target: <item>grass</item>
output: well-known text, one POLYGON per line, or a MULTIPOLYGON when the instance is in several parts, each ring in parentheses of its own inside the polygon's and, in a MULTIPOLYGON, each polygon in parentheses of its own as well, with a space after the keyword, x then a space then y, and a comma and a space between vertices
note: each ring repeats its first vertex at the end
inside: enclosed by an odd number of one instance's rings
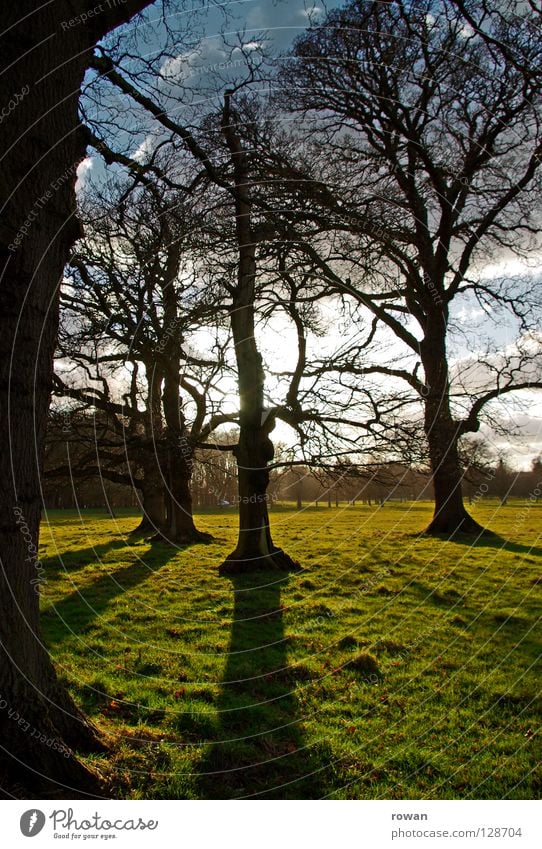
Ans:
POLYGON ((305 568, 299 574, 220 578, 216 568, 233 546, 237 518, 229 512, 201 514, 197 525, 215 536, 214 542, 178 551, 165 545, 127 538, 139 518, 127 512, 114 520, 92 510, 81 514, 52 511, 43 527, 40 552, 48 582, 42 586, 43 628, 56 665, 75 697, 111 742, 110 754, 93 759, 122 798, 404 798, 539 798, 542 785, 540 766, 540 594, 542 586, 542 548, 535 546, 541 527, 542 505, 517 501, 503 507, 489 502, 473 507, 475 519, 491 526, 502 538, 468 543, 427 539, 416 534, 429 520, 430 504, 387 503, 383 508, 365 506, 296 510, 275 508, 272 515, 274 539, 305 568))

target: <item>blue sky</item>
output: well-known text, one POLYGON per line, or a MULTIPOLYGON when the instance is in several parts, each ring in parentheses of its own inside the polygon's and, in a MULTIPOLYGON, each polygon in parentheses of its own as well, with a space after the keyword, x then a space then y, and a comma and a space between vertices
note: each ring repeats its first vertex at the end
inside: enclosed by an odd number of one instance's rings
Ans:
MULTIPOLYGON (((165 73, 164 87, 180 94, 178 110, 183 111, 183 102, 189 101, 176 85, 189 86, 197 93, 203 91, 208 83, 210 89, 215 88, 217 72, 225 80, 237 73, 244 77, 244 68, 230 68, 220 71, 215 70, 231 51, 224 44, 233 45, 239 40, 244 46, 264 42, 266 54, 274 58, 287 53, 296 37, 305 31, 311 20, 317 21, 327 11, 346 4, 342 2, 321 3, 316 0, 233 0, 223 3, 218 0, 171 0, 166 24, 174 34, 174 43, 168 41, 162 18, 161 1, 150 7, 142 17, 128 24, 121 32, 122 43, 128 43, 133 37, 135 55, 157 58, 166 43, 168 47, 168 58, 160 57, 155 65, 165 73), (187 30, 192 30, 190 36, 186 37, 187 30)), ((542 450, 540 431, 541 398, 537 395, 522 398, 529 411, 523 405, 509 413, 516 424, 522 426, 524 436, 520 443, 496 440, 496 448, 507 447, 517 464, 527 466, 532 456, 542 450)), ((132 139, 131 156, 145 156, 145 146, 153 145, 155 138, 144 126, 132 139)), ((491 326, 490 331, 494 343, 501 342, 503 347, 513 344, 516 329, 505 325, 499 327, 491 326)), ((99 181, 103 173, 102 164, 94 158, 85 162, 80 170, 80 184, 90 177, 99 181)), ((459 324, 472 328, 472 324, 481 322, 479 314, 472 311, 476 305, 466 304, 464 314, 458 313, 455 317, 459 324)), ((459 338, 450 351, 453 361, 461 360, 473 353, 463 347, 459 338)), ((268 357, 277 358, 277 339, 262 340, 264 349, 269 342, 268 357)), ((481 338, 484 329, 482 320, 479 329, 481 338)), ((330 344, 338 341, 331 333, 330 344)), ((202 105, 206 102, 203 94, 202 105)))

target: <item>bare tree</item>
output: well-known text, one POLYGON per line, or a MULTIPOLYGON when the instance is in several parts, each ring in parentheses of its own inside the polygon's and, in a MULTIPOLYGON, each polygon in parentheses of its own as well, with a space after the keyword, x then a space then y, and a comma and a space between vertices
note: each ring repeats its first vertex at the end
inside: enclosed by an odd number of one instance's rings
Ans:
MULTIPOLYGON (((215 203, 205 202, 211 213, 200 229, 211 234, 203 267, 217 266, 221 273, 211 272, 229 311, 239 384, 239 432, 237 444, 229 448, 234 451, 238 465, 240 527, 237 547, 221 566, 224 573, 261 567, 295 568, 296 564, 273 544, 269 524, 267 492, 274 447, 270 437, 278 415, 295 426, 303 419, 317 419, 316 412, 302 412, 297 399, 301 374, 306 363, 302 337, 298 336, 297 367, 293 370, 285 404, 270 403, 265 397, 265 370, 256 337, 257 300, 261 295, 261 281, 270 275, 262 262, 268 242, 282 235, 274 230, 272 221, 256 200, 260 183, 252 176, 252 158, 245 139, 246 116, 233 108, 231 91, 226 91, 220 115, 206 115, 196 127, 181 125, 160 100, 154 99, 136 85, 128 70, 104 52, 94 62, 94 67, 111 84, 130 99, 133 105, 155 121, 164 138, 160 145, 170 144, 180 157, 182 151, 200 166, 201 174, 196 179, 205 179, 215 203)), ((137 173, 140 169, 123 151, 112 151, 109 145, 104 143, 102 138, 96 137, 96 146, 110 159, 124 162, 137 173)), ((145 173, 157 174, 155 158, 151 155, 145 173)), ((93 125, 98 133, 98 120, 93 120, 93 125)), ((294 312, 289 316, 295 322, 294 312)))
MULTIPOLYGON (((538 219, 542 146, 540 139, 541 76, 529 70, 539 64, 542 48, 534 27, 534 11, 524 8, 520 56, 529 57, 528 69, 507 51, 495 50, 492 38, 512 35, 514 24, 496 30, 493 18, 477 33, 454 5, 430 0, 414 4, 356 1, 330 14, 297 41, 292 58, 283 70, 280 103, 303 115, 311 145, 306 143, 304 161, 293 168, 277 159, 273 176, 285 180, 296 203, 284 204, 293 235, 325 278, 395 336, 403 364, 391 366, 366 361, 353 370, 361 378, 377 374, 402 381, 422 403, 435 493, 435 512, 428 533, 483 532, 463 506, 458 445, 462 435, 479 430, 481 413, 491 401, 517 389, 540 387, 540 343, 532 331, 539 314, 540 298, 529 274, 510 276, 505 270, 483 275, 483 264, 512 257, 526 258, 540 250, 538 219), (488 381, 474 390, 449 372, 450 332, 457 328, 458 301, 491 314, 496 327, 508 319, 520 338, 510 357, 499 345, 489 345, 480 367, 488 381)), ((480 6, 474 2, 467 5, 473 15, 480 6)))
POLYGON ((84 408, 101 410, 110 425, 110 432, 97 447, 106 462, 103 474, 118 474, 111 466, 111 441, 124 451, 125 460, 133 470, 142 495, 144 516, 141 530, 155 530, 158 538, 179 545, 208 539, 194 525, 190 484, 194 463, 194 451, 219 425, 236 420, 235 413, 223 414, 216 382, 225 375, 228 334, 221 327, 220 305, 194 278, 189 245, 194 238, 194 198, 166 192, 156 183, 128 194, 130 187, 120 187, 121 200, 93 206, 86 228, 86 238, 71 261, 69 275, 62 292, 63 320, 55 391, 82 404, 84 408), (206 340, 213 339, 212 349, 198 354, 196 334, 206 331, 206 340))

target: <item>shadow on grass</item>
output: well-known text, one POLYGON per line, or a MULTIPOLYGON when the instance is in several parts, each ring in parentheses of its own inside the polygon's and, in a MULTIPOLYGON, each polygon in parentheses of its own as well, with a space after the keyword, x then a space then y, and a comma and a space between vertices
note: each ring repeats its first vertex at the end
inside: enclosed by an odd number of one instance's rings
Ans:
POLYGON ((227 664, 217 705, 220 723, 216 741, 209 744, 199 768, 199 791, 202 798, 223 799, 250 797, 272 799, 315 799, 325 795, 330 754, 326 746, 306 744, 294 688, 300 673, 288 665, 281 593, 289 578, 285 574, 278 577, 276 571, 268 574, 236 575, 231 577, 235 596, 234 612, 227 664))
MULTIPOLYGON (((490 548, 498 550, 503 550, 512 553, 526 554, 534 556, 542 556, 542 547, 533 545, 531 546, 508 540, 495 534, 491 537, 484 537, 472 540, 470 544, 473 548, 490 548)), ((452 541, 464 544, 469 544, 467 541, 459 538, 452 541)))
POLYGON ((42 557, 41 562, 45 569, 47 575, 56 577, 64 572, 68 573, 84 568, 94 562, 100 565, 102 557, 118 549, 134 547, 134 543, 127 535, 119 535, 118 539, 114 537, 104 543, 79 549, 69 549, 56 555, 42 557))
POLYGON ((492 531, 488 531, 481 535, 466 534, 458 532, 452 535, 442 534, 433 534, 429 535, 424 532, 419 532, 405 535, 413 539, 432 541, 451 542, 460 545, 476 549, 483 548, 487 548, 506 551, 512 553, 522 553, 534 556, 542 556, 542 547, 535 545, 531 546, 509 540, 492 531))
MULTIPOLYGON (((106 610, 114 599, 142 583, 159 570, 175 555, 176 551, 165 545, 154 545, 145 551, 138 552, 136 561, 128 566, 105 571, 104 565, 96 565, 96 577, 87 584, 75 589, 59 601, 49 605, 42 614, 42 627, 46 641, 49 646, 54 646, 73 634, 79 635, 85 632, 89 625, 106 610)), ((126 545, 125 541, 113 542, 84 550, 92 563, 96 556, 97 549, 101 549, 101 555, 126 545)), ((81 558, 84 552, 80 551, 76 553, 81 558)), ((132 553, 128 555, 131 559, 136 555, 132 553)))

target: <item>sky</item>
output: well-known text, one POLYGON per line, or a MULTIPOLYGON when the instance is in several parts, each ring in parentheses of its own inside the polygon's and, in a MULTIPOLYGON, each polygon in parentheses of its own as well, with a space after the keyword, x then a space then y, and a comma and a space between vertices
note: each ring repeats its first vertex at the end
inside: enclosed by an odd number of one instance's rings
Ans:
MULTIPOLYGON (((184 85, 200 91, 218 71, 226 78, 236 73, 235 65, 224 69, 219 67, 230 52, 223 41, 231 45, 239 41, 249 50, 264 46, 267 55, 278 58, 288 52, 296 36, 302 34, 311 20, 317 20, 324 12, 344 4, 332 1, 325 4, 308 0, 235 0, 223 3, 216 0, 192 0, 170 3, 167 25, 175 32, 184 32, 187 21, 193 29, 193 38, 159 62, 165 85, 184 85)), ((518 396, 517 403, 508 404, 501 414, 509 416, 514 429, 522 433, 507 440, 487 429, 484 434, 496 452, 504 451, 516 467, 528 468, 532 457, 542 452, 542 393, 518 396)), ((166 35, 161 19, 161 3, 148 9, 142 18, 137 18, 122 30, 123 38, 134 36, 140 55, 151 57, 162 49, 166 35)), ((293 351, 289 352, 289 340, 294 341, 286 328, 275 325, 260 341, 264 359, 273 360, 276 369, 291 367, 293 351)), ((471 329, 478 323, 481 339, 485 332, 484 319, 477 304, 463 304, 455 317, 459 325, 471 329)), ((80 167, 78 174, 78 191, 82 191, 90 178, 99 180, 102 167, 95 158, 89 157, 80 167)), ((488 323, 488 331, 503 348, 514 342, 514 329, 505 325, 490 328, 488 323)), ((135 139, 132 154, 135 158, 143 158, 153 142, 152 136, 143 133, 135 139)), ((451 352, 454 366, 477 352, 459 342, 451 352)), ((341 338, 332 331, 319 343, 331 350, 340 344, 341 338)), ((498 261, 484 272, 489 276, 501 273, 498 261)), ((287 442, 288 432, 277 428, 274 437, 287 442)), ((533 278, 533 285, 540 285, 540 277, 533 278)))

